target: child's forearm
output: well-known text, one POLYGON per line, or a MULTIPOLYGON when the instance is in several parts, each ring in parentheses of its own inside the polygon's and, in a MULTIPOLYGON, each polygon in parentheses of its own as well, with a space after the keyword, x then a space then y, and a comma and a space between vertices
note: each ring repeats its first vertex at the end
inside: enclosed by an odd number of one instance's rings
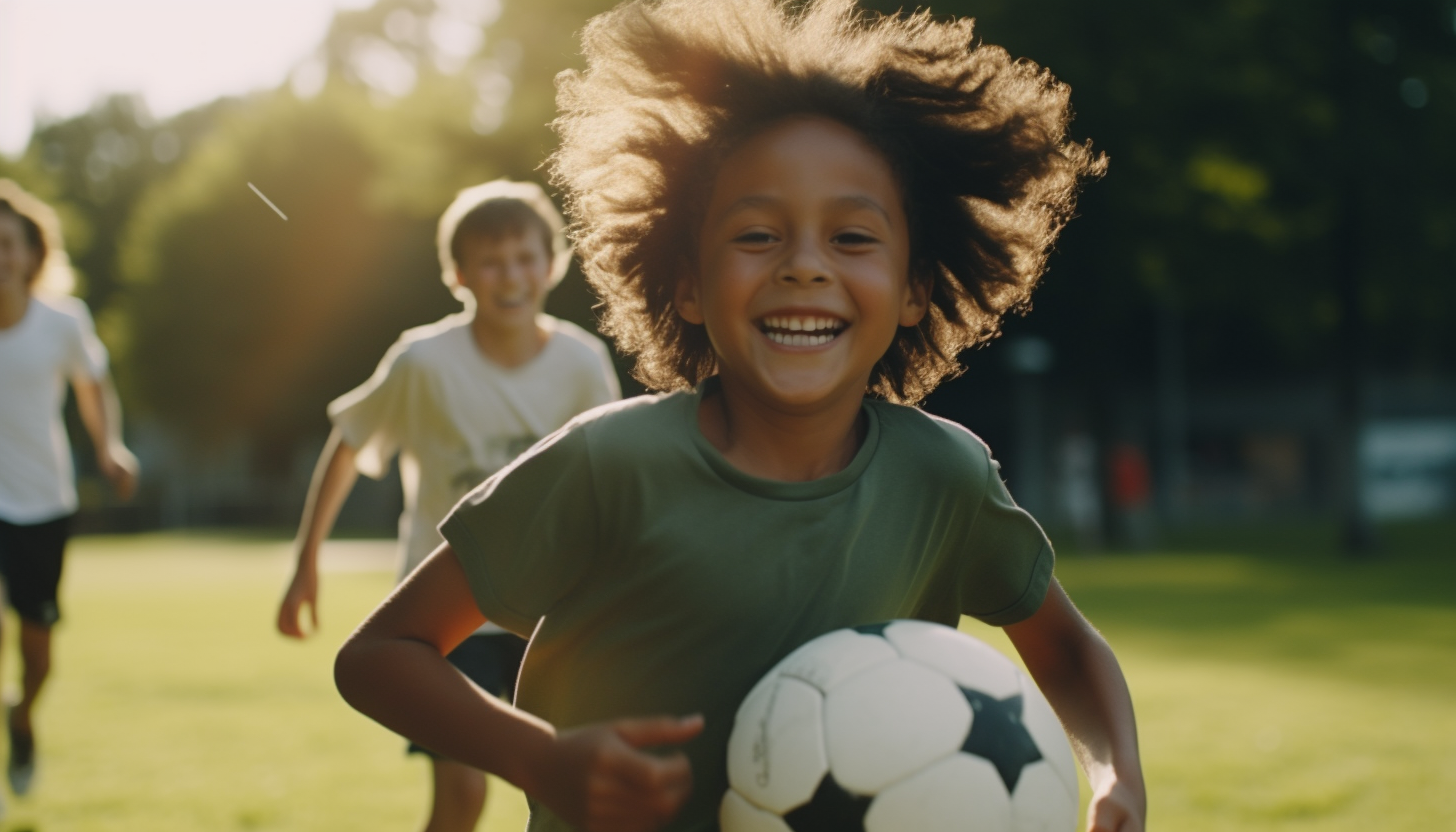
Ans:
POLYGON ((464 570, 447 544, 426 558, 347 640, 334 662, 336 686, 349 704, 389 728, 442 755, 500 776, 532 794, 537 787, 534 775, 547 768, 541 764, 556 735, 551 725, 494 699, 472 685, 443 657, 484 622, 469 590, 464 570))
POLYGON ((75 394, 78 412, 91 440, 98 459, 108 457, 113 442, 119 443, 120 433, 120 409, 114 393, 108 395, 108 379, 77 379, 72 381, 72 388, 75 394))
POLYGON ((318 549, 331 531, 341 508, 357 479, 358 474, 355 464, 356 450, 343 440, 341 433, 336 428, 330 435, 316 466, 307 495, 298 534, 296 571, 315 568, 318 549))
POLYGON ((371 639, 357 634, 342 648, 335 663, 335 680, 341 694, 350 705, 390 729, 443 756, 499 776, 532 794, 536 789, 532 774, 542 768, 540 762, 554 741, 555 732, 550 725, 477 690, 443 658, 439 649, 425 642, 407 639, 371 639))
POLYGON ((1128 810, 1136 820, 1133 826, 1110 825, 1106 828, 1141 829, 1146 812, 1146 797, 1131 696, 1120 666, 1109 645, 1078 612, 1059 585, 1054 581, 1040 611, 1028 621, 1005 628, 1036 682, 1061 719, 1094 792, 1094 814, 1100 797, 1113 796, 1110 802, 1128 810))
POLYGON ((1115 656, 1105 641, 1094 632, 1074 657, 1069 651, 1066 664, 1059 671, 1043 672, 1037 680, 1066 727, 1090 780, 1095 786, 1110 777, 1143 790, 1141 767, 1130 692, 1115 656))
POLYGON ((686 742, 702 730, 702 718, 651 717, 580 726, 559 733, 548 723, 480 692, 443 658, 484 621, 469 590, 465 572, 447 543, 426 559, 345 643, 335 663, 335 680, 342 695, 354 707, 389 728, 442 755, 507 779, 579 830, 658 829, 675 815, 692 788, 689 760, 680 753, 662 756, 643 750, 686 742))
POLYGON ((123 443, 121 428, 121 405, 109 375, 99 379, 77 378, 72 381, 78 409, 88 433, 92 440, 99 470, 110 482, 121 500, 129 500, 136 486, 139 464, 123 443))

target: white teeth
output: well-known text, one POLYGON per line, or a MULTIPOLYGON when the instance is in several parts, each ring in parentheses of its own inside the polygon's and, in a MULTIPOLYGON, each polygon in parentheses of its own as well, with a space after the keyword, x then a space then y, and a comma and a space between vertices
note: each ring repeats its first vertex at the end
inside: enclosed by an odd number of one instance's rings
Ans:
POLYGON ((790 346, 820 346, 828 343, 837 337, 833 334, 809 334, 801 332, 797 333, 767 332, 766 337, 778 344, 790 346))
POLYGON ((837 319, 817 317, 767 317, 762 320, 762 327, 770 329, 776 329, 792 331, 837 331, 843 328, 843 324, 837 319))
POLYGON ((789 346, 819 346, 834 340, 848 325, 840 319, 811 316, 797 317, 775 316, 762 319, 760 328, 768 338, 776 343, 789 346))

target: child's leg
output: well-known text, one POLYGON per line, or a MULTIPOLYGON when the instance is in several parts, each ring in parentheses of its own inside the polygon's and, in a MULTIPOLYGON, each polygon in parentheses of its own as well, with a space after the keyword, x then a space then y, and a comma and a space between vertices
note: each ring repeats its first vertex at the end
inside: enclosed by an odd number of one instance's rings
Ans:
POLYGON ((485 775, 478 770, 454 761, 432 758, 433 792, 430 815, 423 832, 473 832, 483 811, 486 795, 485 775))
POLYGON ((51 626, 21 618, 19 653, 22 664, 22 695, 20 700, 7 710, 7 727, 10 743, 7 775, 12 791, 18 795, 24 795, 29 792, 36 768, 36 748, 32 722, 33 707, 43 685, 49 675, 51 666, 51 626))
POLYGON ((51 635, 53 626, 60 618, 57 595, 70 528, 70 516, 34 525, 6 525, 0 563, 9 602, 20 618, 19 652, 22 664, 22 697, 8 709, 7 726, 10 742, 10 752, 7 773, 12 789, 19 795, 29 790, 35 767, 35 745, 32 721, 33 707, 51 670, 51 635))
POLYGON ((10 709, 9 722, 11 731, 31 732, 31 715, 34 704, 50 672, 52 627, 21 618, 19 647, 22 664, 22 682, 21 699, 10 709))

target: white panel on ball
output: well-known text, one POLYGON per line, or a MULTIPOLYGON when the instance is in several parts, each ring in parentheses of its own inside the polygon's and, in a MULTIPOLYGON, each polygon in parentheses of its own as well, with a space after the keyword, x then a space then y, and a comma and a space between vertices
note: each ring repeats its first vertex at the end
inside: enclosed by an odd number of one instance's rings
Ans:
POLYGON ((823 730, 823 698, 819 691, 798 679, 770 677, 754 688, 739 710, 728 748, 728 776, 732 788, 759 807, 781 814, 808 801, 828 768, 823 730))
POLYGON ((1002 699, 1019 693, 1019 671, 1011 661, 993 648, 977 640, 961 637, 955 630, 929 622, 904 620, 894 622, 885 628, 885 637, 905 657, 915 659, 946 674, 962 686, 980 691, 997 699, 1002 699))
POLYGON ((865 832, 1013 832, 1011 810, 1002 780, 994 767, 984 759, 957 753, 906 779, 889 787, 875 797, 865 817, 865 832))
POLYGON ((1060 778, 1046 761, 1030 764, 1022 769, 1016 788, 1011 797, 1011 808, 1014 832, 1076 832, 1079 807, 1076 787, 1069 793, 1060 778))
POLYGON ((850 792, 868 795, 959 749, 970 727, 972 712, 963 695, 948 678, 913 661, 898 659, 861 672, 828 692, 825 703, 825 729, 830 767, 838 783, 850 792))
POLYGON ((865 635, 851 630, 838 630, 820 637, 792 652, 776 666, 775 671, 780 675, 798 678, 826 692, 852 675, 875 665, 898 658, 896 652, 881 637, 865 635))
POLYGON ((1061 724, 1054 711, 1031 679, 1023 675, 1021 683, 1023 700, 1022 723, 1027 729, 1044 758, 1051 766, 1075 800, 1079 788, 1076 766, 1071 748, 1061 724))
POLYGON ((762 810, 752 805, 731 789, 726 792, 719 811, 719 824, 723 832, 794 832, 778 815, 762 810))

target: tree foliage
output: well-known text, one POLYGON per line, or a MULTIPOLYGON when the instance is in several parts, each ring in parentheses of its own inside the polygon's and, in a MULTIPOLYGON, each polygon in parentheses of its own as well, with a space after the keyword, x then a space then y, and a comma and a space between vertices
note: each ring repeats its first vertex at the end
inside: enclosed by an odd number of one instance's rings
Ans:
POLYGON ((933 4, 937 12, 976 15, 981 37, 1041 63, 1073 87, 1077 134, 1090 137, 1112 158, 1108 177, 1087 191, 1080 220, 1072 222, 1028 326, 1059 342, 1072 370, 1082 361, 1115 362, 1135 374, 1150 374, 1154 310, 1170 304, 1187 320, 1191 368, 1202 377, 1287 377, 1325 371, 1343 313, 1332 277, 1342 256, 1342 216, 1353 210, 1362 287, 1359 310, 1371 326, 1373 357, 1388 372, 1456 370, 1456 292, 1451 275, 1456 269, 1456 160, 1445 148, 1456 133, 1456 20, 1449 0, 1321 2, 1317 0, 1227 0, 1191 6, 1137 0, 1109 5, 1056 0, 945 0, 933 4))

